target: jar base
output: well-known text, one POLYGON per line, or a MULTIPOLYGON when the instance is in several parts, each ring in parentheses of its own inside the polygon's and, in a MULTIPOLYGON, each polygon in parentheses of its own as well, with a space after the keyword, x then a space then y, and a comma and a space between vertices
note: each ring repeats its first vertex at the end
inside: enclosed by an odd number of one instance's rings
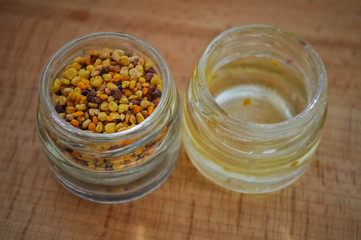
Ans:
POLYGON ((109 204, 126 203, 143 197, 149 194, 155 190, 162 185, 172 172, 174 165, 165 172, 155 181, 151 184, 143 188, 136 191, 137 192, 132 192, 127 194, 114 196, 110 196, 97 194, 93 194, 87 193, 78 189, 74 187, 65 180, 58 176, 53 173, 56 180, 66 189, 72 193, 84 199, 98 203, 109 204))
MULTIPOLYGON (((196 158, 192 155, 192 151, 188 145, 184 144, 188 154, 190 160, 200 173, 209 180, 218 185, 229 190, 241 193, 252 194, 260 194, 273 192, 281 189, 291 184, 301 177, 310 165, 310 161, 306 161, 306 163, 302 166, 290 174, 266 179, 258 179, 254 177, 248 176, 241 177, 229 176, 223 171, 220 171, 217 167, 217 171, 210 167, 210 164, 203 164, 200 162, 200 158, 196 158)), ((312 157, 312 153, 310 157, 312 157)))
POLYGON ((274 192, 282 189, 290 185, 295 182, 298 178, 302 176, 307 169, 308 165, 295 175, 283 181, 271 184, 270 183, 264 184, 255 182, 251 183, 244 181, 238 179, 236 180, 238 185, 242 185, 245 187, 231 187, 231 185, 227 184, 222 181, 217 181, 211 176, 200 168, 199 168, 195 162, 191 160, 193 164, 202 175, 212 182, 222 187, 232 191, 247 194, 262 194, 274 192))

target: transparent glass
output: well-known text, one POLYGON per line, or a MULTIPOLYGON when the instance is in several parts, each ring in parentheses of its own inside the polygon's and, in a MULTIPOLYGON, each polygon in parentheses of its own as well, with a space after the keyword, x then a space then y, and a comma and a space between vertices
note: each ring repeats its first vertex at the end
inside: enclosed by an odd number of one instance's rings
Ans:
POLYGON ((163 57, 149 44, 139 39, 129 35, 120 33, 95 33, 71 41, 58 50, 50 59, 43 72, 41 78, 38 110, 37 114, 39 135, 52 172, 60 183, 67 189, 79 196, 89 200, 105 203, 116 203, 130 201, 143 196, 152 191, 163 183, 170 173, 177 159, 180 143, 180 126, 181 110, 179 100, 174 81, 167 64, 163 57), (106 48, 115 49, 119 48, 131 53, 136 51, 137 55, 152 59, 153 67, 161 76, 163 80, 163 92, 159 104, 152 114, 146 120, 132 128, 124 131, 111 134, 100 134, 83 131, 72 126, 58 115, 51 102, 51 87, 54 81, 64 69, 67 64, 72 63, 73 59, 79 56, 83 56, 91 50, 99 50, 106 48), (123 168, 106 168, 108 162, 117 163, 126 163, 123 168))
POLYGON ((211 42, 200 59, 191 79, 185 96, 183 110, 184 144, 190 159, 202 174, 214 182, 224 187, 235 191, 247 193, 261 193, 270 192, 282 188, 296 180, 307 168, 320 141, 327 113, 327 77, 323 62, 310 44, 300 37, 282 28, 264 25, 251 25, 233 28, 222 33, 211 42))

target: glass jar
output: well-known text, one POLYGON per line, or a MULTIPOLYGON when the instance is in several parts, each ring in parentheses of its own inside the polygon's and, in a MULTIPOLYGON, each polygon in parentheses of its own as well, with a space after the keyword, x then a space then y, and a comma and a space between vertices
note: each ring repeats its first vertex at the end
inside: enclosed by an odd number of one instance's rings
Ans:
POLYGON ((38 110, 37 114, 38 126, 38 132, 51 169, 57 180, 67 189, 79 196, 89 200, 105 203, 116 203, 130 201, 143 196, 152 191, 163 183, 170 173, 177 159, 180 143, 180 126, 181 110, 179 100, 174 81, 169 68, 163 57, 149 44, 139 39, 129 35, 120 33, 95 33, 71 41, 62 47, 51 57, 42 74, 41 78, 38 110), (114 49, 120 48, 130 53, 135 51, 140 56, 151 59, 153 63, 153 68, 159 73, 163 80, 163 92, 158 105, 152 114, 146 120, 132 128, 124 131, 110 134, 100 134, 83 131, 72 126, 57 114, 51 100, 51 91, 54 81, 64 69, 66 65, 70 63, 78 56, 83 56, 91 50, 100 50, 105 48, 114 49))
POLYGON ((323 62, 310 44, 300 37, 282 28, 265 25, 252 25, 233 28, 222 33, 211 42, 200 59, 191 79, 185 96, 183 110, 184 144, 190 159, 202 174, 217 184, 232 190, 245 193, 262 193, 269 192, 282 188, 296 180, 307 168, 320 141, 327 113, 327 78, 323 62))

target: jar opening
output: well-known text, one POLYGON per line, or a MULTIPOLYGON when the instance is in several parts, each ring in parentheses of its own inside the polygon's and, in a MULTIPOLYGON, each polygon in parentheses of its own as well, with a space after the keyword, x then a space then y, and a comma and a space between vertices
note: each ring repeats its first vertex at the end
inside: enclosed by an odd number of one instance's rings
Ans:
POLYGON ((40 93, 40 101, 44 103, 46 107, 42 109, 49 118, 54 122, 50 124, 69 132, 78 137, 105 141, 116 138, 126 138, 136 134, 148 128, 161 116, 165 105, 169 104, 169 85, 172 78, 167 64, 164 58, 159 54, 155 48, 146 42, 138 38, 123 33, 104 32, 100 33, 96 33, 80 37, 69 42, 56 51, 47 64, 41 76, 40 93), (54 108, 51 98, 52 94, 51 89, 54 81, 64 69, 66 65, 70 63, 76 57, 87 54, 89 50, 100 50, 105 48, 116 49, 121 48, 130 52, 135 52, 152 60, 154 67, 163 80, 163 92, 158 105, 152 114, 141 123, 129 129, 119 132, 109 134, 105 133, 101 134, 84 131, 74 127, 60 117, 54 108))
POLYGON ((307 41, 284 29, 278 27, 263 25, 251 25, 233 28, 222 33, 211 42, 205 51, 198 65, 198 76, 200 80, 200 85, 207 100, 217 114, 222 114, 222 119, 232 124, 264 129, 269 128, 283 127, 304 118, 319 104, 319 100, 327 85, 327 78, 322 61, 311 45, 307 41))

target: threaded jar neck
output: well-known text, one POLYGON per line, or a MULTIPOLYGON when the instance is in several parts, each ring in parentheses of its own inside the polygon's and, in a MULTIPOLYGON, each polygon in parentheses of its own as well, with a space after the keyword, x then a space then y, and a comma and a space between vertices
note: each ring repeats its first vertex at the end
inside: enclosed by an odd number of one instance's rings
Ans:
MULTIPOLYGON (((253 141, 265 141, 274 140, 288 136, 295 136, 299 134, 314 121, 319 121, 322 117, 326 107, 327 97, 327 77, 323 62, 311 45, 304 39, 284 29, 278 27, 263 25, 250 25, 230 29, 222 33, 210 43, 199 61, 198 65, 191 81, 193 99, 199 109, 199 113, 201 117, 214 122, 219 129, 216 132, 222 135, 227 135, 235 140, 239 139, 253 141), (209 87, 215 73, 223 66, 239 59, 246 59, 248 58, 262 59, 266 58, 285 65, 293 72, 299 76, 301 80, 306 93, 305 99, 306 103, 304 110, 282 122, 268 124, 245 121, 232 115, 232 112, 227 111, 220 106, 210 92, 209 87)), ((205 123, 204 128, 206 132, 208 127, 205 123)))

